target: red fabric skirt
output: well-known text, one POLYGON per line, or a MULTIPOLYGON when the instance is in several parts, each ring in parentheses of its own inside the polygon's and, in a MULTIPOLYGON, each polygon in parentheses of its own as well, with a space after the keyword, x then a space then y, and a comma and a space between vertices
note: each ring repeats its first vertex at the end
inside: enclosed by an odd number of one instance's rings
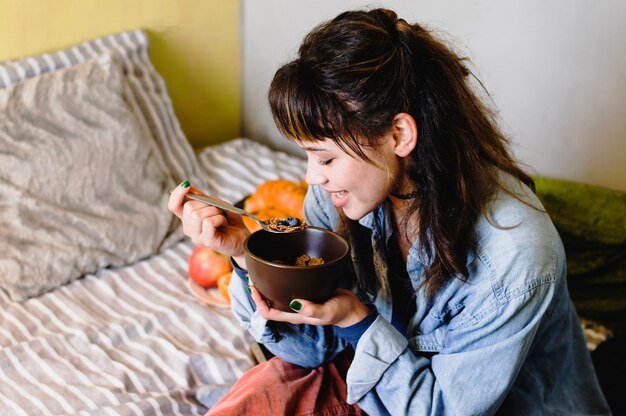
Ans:
POLYGON ((346 374, 353 357, 353 351, 349 350, 342 353, 333 361, 319 368, 307 369, 289 363, 277 357, 254 367, 242 376, 228 392, 206 415, 241 415, 248 414, 258 416, 297 415, 325 416, 336 415, 367 415, 357 407, 359 406, 346 404, 346 374))

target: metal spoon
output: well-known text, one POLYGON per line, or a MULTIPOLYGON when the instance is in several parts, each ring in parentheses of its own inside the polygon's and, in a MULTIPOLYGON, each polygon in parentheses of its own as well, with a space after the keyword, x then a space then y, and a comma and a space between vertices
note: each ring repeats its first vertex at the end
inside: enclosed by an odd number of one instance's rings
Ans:
POLYGON ((244 215, 252 219, 258 223, 264 230, 275 233, 281 233, 281 231, 270 228, 269 221, 265 221, 260 219, 254 215, 247 211, 234 206, 228 203, 206 196, 189 193, 185 194, 185 198, 190 199, 214 206, 224 210, 232 212, 240 215, 244 215))

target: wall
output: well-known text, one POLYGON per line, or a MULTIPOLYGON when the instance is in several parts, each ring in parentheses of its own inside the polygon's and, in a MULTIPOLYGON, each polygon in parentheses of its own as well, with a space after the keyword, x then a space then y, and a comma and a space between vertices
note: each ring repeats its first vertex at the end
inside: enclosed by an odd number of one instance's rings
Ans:
POLYGON ((151 58, 156 68, 165 78, 173 104, 182 127, 192 144, 198 146, 222 141, 239 136, 241 100, 240 77, 241 69, 240 56, 241 44, 239 27, 240 19, 240 4, 237 0, 0 0, 0 61, 18 58, 70 46, 83 41, 121 31, 138 28, 146 28, 151 42, 151 58))
MULTIPOLYGON (((593 3, 585 0, 470 1, 456 0, 397 0, 379 1, 374 4, 395 9, 401 17, 439 30, 474 62, 473 68, 488 89, 498 110, 502 128, 513 141, 515 155, 535 173, 600 185, 626 191, 626 91, 623 86, 626 80, 626 1, 608 0, 593 3)), ((267 88, 276 69, 294 55, 302 37, 317 24, 347 9, 368 6, 368 2, 352 0, 301 0, 296 2, 280 0, 242 0, 243 26, 243 134, 290 152, 296 152, 296 148, 281 138, 273 124, 266 101, 267 88)))

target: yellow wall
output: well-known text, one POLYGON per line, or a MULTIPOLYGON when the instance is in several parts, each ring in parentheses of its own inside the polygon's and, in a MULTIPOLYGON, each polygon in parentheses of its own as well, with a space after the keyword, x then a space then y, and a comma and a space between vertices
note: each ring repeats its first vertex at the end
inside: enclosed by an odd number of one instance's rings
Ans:
POLYGON ((131 29, 145 28, 151 41, 151 58, 157 70, 165 79, 181 126, 192 144, 198 146, 219 142, 239 136, 241 105, 240 99, 241 45, 239 28, 240 12, 239 0, 0 0, 0 61, 23 57, 70 46, 93 38, 131 29))

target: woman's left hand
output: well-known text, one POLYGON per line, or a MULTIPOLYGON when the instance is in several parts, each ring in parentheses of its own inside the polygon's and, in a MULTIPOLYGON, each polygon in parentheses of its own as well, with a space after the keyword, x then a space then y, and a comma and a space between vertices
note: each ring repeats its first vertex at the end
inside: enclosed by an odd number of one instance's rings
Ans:
POLYGON ((359 322, 369 314, 369 308, 360 301, 352 291, 344 289, 337 289, 331 298, 322 304, 317 304, 306 300, 298 299, 292 300, 291 305, 295 313, 286 312, 269 307, 266 301, 256 289, 251 280, 250 283, 251 294, 261 316, 267 320, 283 322, 294 324, 325 325, 335 325, 341 327, 347 327, 359 322), (296 310, 299 303, 301 308, 296 310))

